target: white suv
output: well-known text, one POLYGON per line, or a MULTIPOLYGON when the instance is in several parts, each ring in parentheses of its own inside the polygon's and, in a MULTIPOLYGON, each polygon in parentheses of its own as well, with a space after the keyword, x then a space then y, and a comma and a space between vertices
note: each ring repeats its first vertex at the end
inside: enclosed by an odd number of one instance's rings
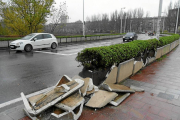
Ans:
POLYGON ((33 49, 42 48, 49 48, 56 49, 56 48, 58 44, 56 37, 52 34, 46 33, 34 33, 30 34, 20 39, 14 41, 10 43, 10 46, 11 50, 26 50, 24 51, 29 52, 33 50, 33 49))

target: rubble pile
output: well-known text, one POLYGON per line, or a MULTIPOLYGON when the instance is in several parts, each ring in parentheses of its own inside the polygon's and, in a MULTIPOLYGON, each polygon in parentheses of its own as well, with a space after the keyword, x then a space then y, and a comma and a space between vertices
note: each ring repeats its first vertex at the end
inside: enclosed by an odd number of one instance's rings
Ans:
POLYGON ((114 106, 117 106, 131 94, 129 93, 133 93, 136 91, 144 91, 144 90, 135 86, 131 86, 130 88, 123 85, 117 84, 116 85, 117 67, 112 67, 111 72, 108 74, 106 79, 101 85, 97 86, 93 85, 93 80, 90 78, 82 78, 79 76, 74 76, 72 79, 65 75, 64 75, 52 89, 44 93, 28 98, 27 99, 23 92, 22 91, 21 96, 23 100, 25 108, 24 109, 25 113, 33 120, 76 120, 80 117, 83 110, 83 105, 93 108, 100 108, 104 107, 108 104, 110 104, 114 106))

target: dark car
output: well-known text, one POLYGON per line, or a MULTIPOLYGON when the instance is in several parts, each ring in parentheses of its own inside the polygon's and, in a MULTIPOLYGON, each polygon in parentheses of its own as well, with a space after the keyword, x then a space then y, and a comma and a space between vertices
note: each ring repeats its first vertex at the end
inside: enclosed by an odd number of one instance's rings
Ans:
POLYGON ((128 41, 138 40, 137 39, 138 37, 136 33, 132 32, 129 32, 128 34, 127 32, 125 36, 123 36, 123 42, 128 41))
POLYGON ((154 32, 150 31, 148 32, 148 36, 154 36, 156 34, 154 32))

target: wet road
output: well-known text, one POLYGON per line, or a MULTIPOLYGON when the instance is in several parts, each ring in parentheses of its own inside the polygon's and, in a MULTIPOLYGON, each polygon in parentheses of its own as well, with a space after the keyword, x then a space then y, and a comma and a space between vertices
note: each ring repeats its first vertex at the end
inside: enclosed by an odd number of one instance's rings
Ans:
MULTIPOLYGON (((36 51, 29 53, 24 52, 18 53, 14 52, 16 51, 11 51, 9 55, 8 51, 2 50, 0 50, 0 104, 11 100, 20 97, 20 92, 24 92, 26 95, 36 91, 44 89, 51 86, 55 85, 58 80, 65 74, 69 76, 70 77, 74 77, 72 76, 77 75, 82 71, 83 67, 78 67, 79 63, 75 61, 75 57, 76 57, 78 52, 79 52, 85 48, 101 46, 107 46, 113 44, 123 43, 122 38, 118 38, 118 39, 109 40, 92 42, 82 43, 63 45, 64 46, 60 45, 57 49, 53 51, 48 49, 44 49, 40 51, 36 51)), ((144 35, 139 35, 138 39, 149 39, 153 37, 151 37, 144 35)))

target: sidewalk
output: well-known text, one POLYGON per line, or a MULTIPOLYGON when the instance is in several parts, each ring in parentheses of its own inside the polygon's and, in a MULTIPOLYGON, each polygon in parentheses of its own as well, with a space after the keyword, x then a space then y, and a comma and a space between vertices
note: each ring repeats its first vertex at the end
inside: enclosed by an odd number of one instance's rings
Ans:
MULTIPOLYGON (((108 105, 101 109, 93 109, 84 107, 83 111, 79 120, 136 120, 164 120, 168 119, 175 120, 180 120, 180 63, 180 48, 179 46, 168 54, 166 58, 161 61, 157 61, 151 64, 123 83, 128 86, 133 85, 141 87, 145 89, 145 92, 137 92, 129 96, 123 103, 116 107, 108 105)), ((23 103, 21 105, 16 107, 5 111, 0 114, 0 120, 31 120, 26 116, 25 116, 22 109, 24 108, 23 103)))

